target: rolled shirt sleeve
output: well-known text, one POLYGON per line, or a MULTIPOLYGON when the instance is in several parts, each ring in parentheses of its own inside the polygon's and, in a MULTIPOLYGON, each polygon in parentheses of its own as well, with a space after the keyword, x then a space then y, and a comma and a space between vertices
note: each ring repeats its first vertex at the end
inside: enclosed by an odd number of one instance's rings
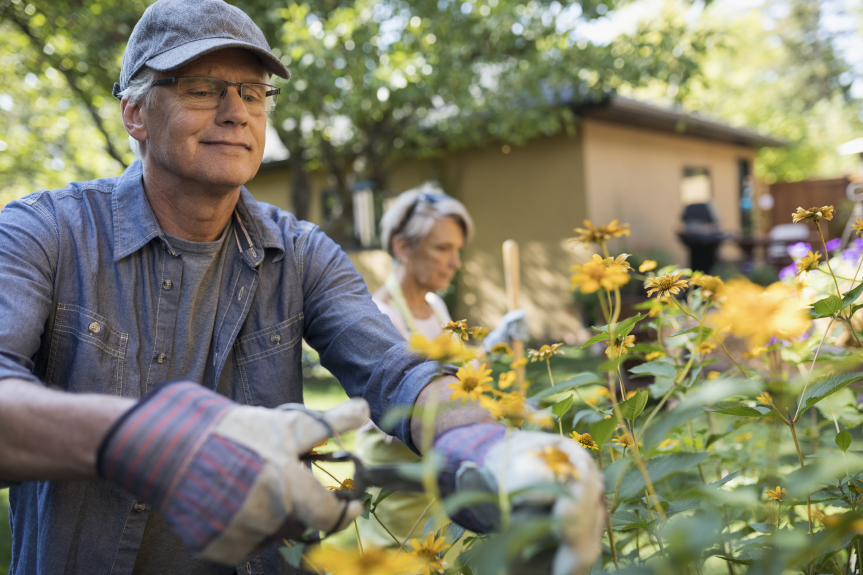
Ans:
POLYGON ((39 377, 33 373, 35 356, 42 346, 41 341, 52 303, 53 288, 58 250, 58 231, 50 200, 44 192, 37 192, 17 201, 11 202, 0 211, 0 379, 12 377, 39 382, 39 377))
MULTIPOLYGON (((415 403, 420 391, 436 377, 444 373, 451 374, 456 370, 451 366, 442 367, 411 352, 406 341, 397 331, 388 317, 380 311, 373 301, 364 281, 342 249, 313 225, 301 239, 298 248, 299 268, 302 274, 306 341, 320 353, 321 364, 338 379, 350 397, 362 397, 369 403, 372 420, 379 426, 387 413, 393 409, 410 407, 415 403)), ((396 436, 415 452, 420 453, 411 440, 410 419, 407 414, 386 431, 396 436)))

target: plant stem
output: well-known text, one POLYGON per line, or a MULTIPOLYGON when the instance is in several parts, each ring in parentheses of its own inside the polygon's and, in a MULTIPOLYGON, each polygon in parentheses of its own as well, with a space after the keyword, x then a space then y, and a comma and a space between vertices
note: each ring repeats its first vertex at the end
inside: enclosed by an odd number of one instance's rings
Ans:
POLYGON ((399 553, 404 550, 405 546, 407 542, 422 519, 432 506, 435 502, 435 500, 431 500, 426 507, 418 517, 415 522, 408 531, 404 539, 401 543, 399 553))
MULTIPOLYGON (((730 353, 715 332, 713 332, 712 336, 722 348, 731 361, 736 365, 743 375, 749 379, 751 378, 730 353)), ((706 327, 701 320, 695 316, 684 310, 676 298, 672 297, 672 300, 684 314, 698 322, 701 327, 705 329, 711 329, 706 327)))
POLYGON ((387 532, 397 545, 400 545, 399 541, 387 527, 380 519, 376 513, 374 509, 369 510, 384 530, 387 532))
POLYGON ((616 568, 619 568, 619 564, 614 542, 613 531, 611 524, 611 518, 609 513, 606 513, 606 525, 609 538, 609 546, 611 551, 612 557, 614 563, 616 568))
POLYGON ((364 552, 360 535, 358 528, 358 525, 356 519, 353 522, 355 526, 357 537, 358 544, 361 556, 364 555, 364 552))
POLYGON ((815 363, 825 340, 836 318, 834 316, 829 323, 824 333, 814 356, 812 362, 804 387, 802 391, 795 415, 795 422, 799 416, 804 396, 810 382, 815 363))
MULTIPOLYGON (((804 466, 804 461, 796 432, 795 421, 791 419, 790 411, 786 406, 786 410, 789 418, 789 424, 797 451, 801 468, 801 470, 804 466)), ((811 499, 809 491, 807 491, 807 508, 809 527, 809 532, 811 538, 813 534, 811 499)))
POLYGON ((826 247, 825 239, 819 221, 815 221, 816 227, 819 233, 825 253, 825 262, 827 265, 831 275, 834 281, 835 286, 837 290, 837 294, 841 299, 842 295, 838 285, 838 282, 830 264, 829 259, 829 252, 826 247))
MULTIPOLYGON (((697 452, 696 447, 696 442, 692 425, 691 420, 688 423, 688 429, 690 437, 692 444, 693 452, 697 452)), ((703 484, 707 485, 707 481, 703 469, 702 465, 699 463, 697 467, 703 484)))
POLYGON ((676 389, 678 385, 675 385, 663 396, 658 404, 654 408, 648 417, 642 428, 639 439, 643 439, 650 424, 659 411, 664 405, 676 389))

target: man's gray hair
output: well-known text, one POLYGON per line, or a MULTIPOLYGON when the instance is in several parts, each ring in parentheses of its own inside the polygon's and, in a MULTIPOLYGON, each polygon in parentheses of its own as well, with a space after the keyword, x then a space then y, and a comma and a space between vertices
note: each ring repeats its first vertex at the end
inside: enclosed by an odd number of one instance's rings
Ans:
POLYGON ((457 200, 446 195, 437 183, 427 182, 420 186, 400 194, 382 217, 381 222, 381 234, 382 244, 394 258, 393 240, 397 237, 405 238, 409 251, 414 252, 426 237, 436 221, 446 217, 454 219, 461 227, 464 233, 466 242, 471 239, 474 229, 473 221, 463 204, 457 200), (440 197, 433 201, 429 201, 419 197, 424 194, 440 197), (412 213, 408 214, 413 205, 412 213))
MULTIPOLYGON (((151 109, 155 103, 155 92, 152 85, 155 81, 159 80, 160 76, 158 72, 150 68, 145 66, 130 81, 127 88, 117 94, 122 98, 127 98, 133 103, 137 104, 144 109, 151 109)), ((129 136, 129 146, 136 157, 141 158, 140 147, 140 142, 129 136)))

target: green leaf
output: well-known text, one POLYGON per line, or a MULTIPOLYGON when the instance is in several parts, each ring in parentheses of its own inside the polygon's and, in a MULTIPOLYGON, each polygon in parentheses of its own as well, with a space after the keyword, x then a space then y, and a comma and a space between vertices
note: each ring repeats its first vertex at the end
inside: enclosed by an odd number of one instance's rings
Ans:
POLYGON ((608 333, 601 333, 592 337, 583 344, 579 349, 584 349, 584 348, 599 342, 606 341, 608 340, 608 333))
POLYGON ((372 506, 376 508, 378 504, 391 495, 395 492, 395 490, 385 489, 381 489, 377 497, 373 500, 372 506))
POLYGON ((695 327, 679 331, 667 337, 674 337, 685 334, 692 333, 697 333, 701 332, 705 337, 711 334, 713 329, 700 326, 695 327))
POLYGON ((848 450, 852 442, 852 436, 850 432, 846 430, 843 430, 838 433, 835 438, 835 442, 838 447, 844 452, 848 450))
POLYGON ((485 491, 473 489, 468 490, 459 491, 445 498, 444 504, 447 514, 451 516, 462 509, 476 505, 489 504, 498 505, 498 494, 485 491))
POLYGON ((464 534, 466 530, 465 528, 453 522, 450 522, 444 526, 441 530, 447 544, 452 545, 460 539, 464 534))
POLYGON ((828 374, 820 377, 810 384, 803 398, 803 406, 801 410, 801 414, 811 407, 827 397, 846 387, 846 386, 863 378, 863 373, 858 372, 828 374))
POLYGON ((610 440, 617 425, 617 421, 614 417, 606 419, 603 419, 592 424, 589 428, 589 433, 596 444, 601 447, 605 445, 610 440))
POLYGON ((859 309, 863 308, 863 304, 856 304, 851 307, 850 314, 852 317, 859 309))
POLYGON ((644 410, 648 400, 649 392, 645 389, 641 389, 636 391, 635 395, 619 404, 620 409, 624 418, 626 419, 633 420, 644 410))
POLYGON ((305 544, 300 542, 294 542, 291 546, 284 546, 279 548, 280 553, 288 564, 295 568, 300 569, 302 560, 302 556, 305 549, 305 544))
POLYGON ((369 519, 370 512, 372 504, 372 497, 370 493, 366 492, 363 496, 361 500, 363 506, 362 517, 365 519, 369 519))
MULTIPOLYGON (((657 456, 646 462, 648 474, 654 484, 658 483, 671 476, 683 472, 690 472, 696 469, 698 465, 708 458, 708 454, 703 452, 696 453, 688 452, 681 452, 657 456)), ((621 483, 620 495, 621 499, 627 499, 638 496, 642 496, 645 488, 643 477, 637 468, 631 468, 626 473, 621 483)))
POLYGON ((423 539, 425 539, 433 526, 435 520, 435 516, 431 516, 427 521, 424 526, 423 537, 423 539))
POLYGON ((673 379, 676 374, 676 370, 675 366, 667 361, 657 360, 647 362, 630 369, 629 372, 634 375, 650 375, 660 377, 664 377, 673 379))
POLYGON ((567 397, 553 405, 552 409, 552 413, 559 419, 570 409, 573 403, 574 397, 572 394, 567 397))
POLYGON ((843 301, 837 295, 832 295, 828 297, 817 301, 811 305, 812 311, 820 317, 830 317, 834 315, 843 308, 843 301))
POLYGON ((776 525, 769 523, 754 523, 749 525, 751 528, 760 533, 765 534, 773 533, 776 529, 776 525))
POLYGON ((767 415, 774 411, 772 408, 765 406, 756 406, 752 407, 747 405, 733 402, 721 402, 711 406, 706 406, 702 409, 706 411, 743 417, 762 417, 767 415))
POLYGON ((590 372, 576 374, 576 375, 568 379, 558 383, 553 387, 549 387, 534 395, 530 399, 537 401, 566 390, 574 388, 582 385, 602 383, 603 381, 596 373, 590 372))
POLYGON ((863 281, 858 286, 847 292, 843 294, 842 301, 842 305, 843 309, 858 299, 861 293, 863 293, 863 281))
POLYGON ((599 369, 603 371, 610 372, 616 372, 621 363, 622 363, 627 359, 627 355, 624 354, 615 358, 606 360, 599 365, 599 369))
MULTIPOLYGON (((615 324, 610 324, 613 326, 614 336, 618 338, 628 335, 632 330, 638 321, 644 318, 644 314, 639 313, 622 321, 615 324)), ((606 336, 604 339, 607 339, 607 334, 609 333, 609 325, 605 325, 600 327, 594 327, 593 329, 601 330, 606 336)))

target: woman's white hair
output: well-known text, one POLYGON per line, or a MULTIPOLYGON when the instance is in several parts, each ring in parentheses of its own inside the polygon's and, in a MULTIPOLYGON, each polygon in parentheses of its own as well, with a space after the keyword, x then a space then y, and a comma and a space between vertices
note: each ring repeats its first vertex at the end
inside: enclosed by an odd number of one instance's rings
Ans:
MULTIPOLYGON (((155 103, 155 92, 152 85, 154 82, 160 79, 159 73, 151 68, 144 66, 131 80, 126 89, 122 90, 119 94, 122 98, 127 98, 133 103, 139 104, 142 109, 151 109, 155 103)), ((129 136, 129 146, 136 157, 141 158, 140 147, 140 142, 129 136)))
POLYGON ((394 258, 393 240, 398 237, 404 238, 410 252, 417 249, 428 234, 436 221, 448 217, 459 223, 464 233, 466 242, 471 239, 474 229, 473 221, 463 204, 457 200, 446 195, 437 183, 427 182, 420 186, 400 194, 382 217, 381 222, 381 243, 394 258), (426 194, 430 196, 437 196, 433 202, 425 198, 426 194))

